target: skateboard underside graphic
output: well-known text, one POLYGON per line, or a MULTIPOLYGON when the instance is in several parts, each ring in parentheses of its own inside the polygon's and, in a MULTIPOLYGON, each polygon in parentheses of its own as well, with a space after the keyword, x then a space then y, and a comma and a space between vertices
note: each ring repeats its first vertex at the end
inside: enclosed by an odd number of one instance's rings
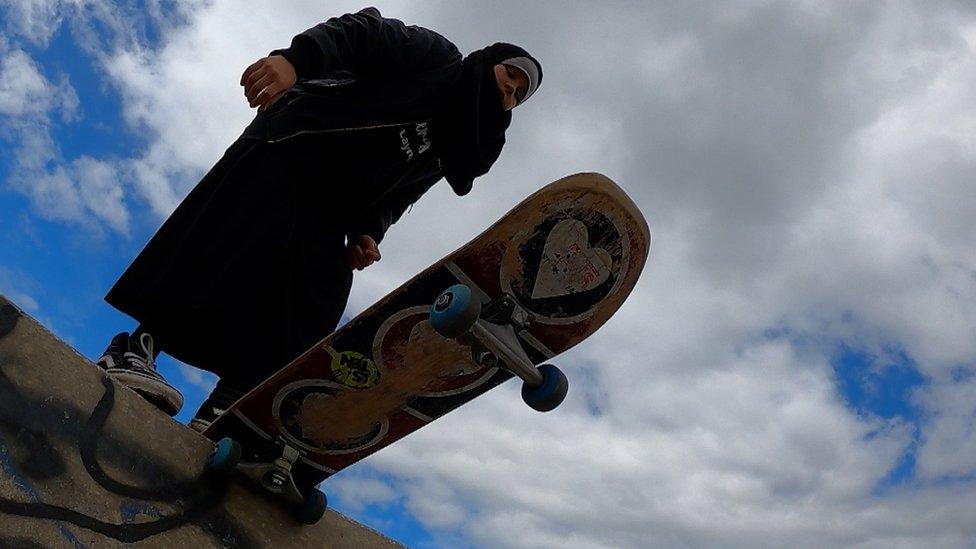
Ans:
POLYGON ((610 180, 598 174, 576 174, 542 188, 469 243, 414 277, 312 348, 237 402, 211 425, 204 434, 214 440, 230 439, 244 448, 238 469, 259 481, 300 505, 309 498, 300 486, 310 486, 390 444, 513 377, 523 379, 523 399, 535 409, 550 410, 565 397, 569 382, 558 368, 545 362, 591 335, 618 309, 634 286, 646 260, 650 239, 645 220, 627 195, 610 180))

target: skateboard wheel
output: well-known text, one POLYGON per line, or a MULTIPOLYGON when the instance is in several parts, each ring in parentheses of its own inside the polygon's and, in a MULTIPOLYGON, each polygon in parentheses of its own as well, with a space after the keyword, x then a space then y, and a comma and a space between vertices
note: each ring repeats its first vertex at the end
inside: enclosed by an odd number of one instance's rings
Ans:
POLYGON ((304 503, 295 509, 295 517, 303 524, 311 525, 317 523, 323 516, 327 507, 327 497, 322 491, 313 487, 306 490, 305 495, 304 503))
POLYGON ((214 450, 209 457, 206 466, 207 469, 213 471, 230 471, 234 469, 241 458, 242 453, 241 446, 237 442, 232 439, 224 437, 220 439, 215 445, 214 450))
POLYGON ((544 412, 551 411, 562 403, 568 392, 568 380, 563 372, 556 366, 549 364, 543 364, 537 368, 543 377, 542 383, 535 388, 523 383, 522 394, 523 401, 537 411, 544 412))
POLYGON ((440 335, 449 338, 455 338, 467 332, 475 323, 481 312, 481 303, 474 298, 469 287, 463 284, 457 284, 443 291, 438 297, 431 308, 429 320, 432 326, 440 335))

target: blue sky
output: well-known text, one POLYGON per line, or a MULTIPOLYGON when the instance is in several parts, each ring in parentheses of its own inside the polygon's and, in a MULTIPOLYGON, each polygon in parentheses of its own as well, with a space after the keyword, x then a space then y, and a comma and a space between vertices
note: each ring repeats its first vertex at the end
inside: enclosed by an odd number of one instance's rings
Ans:
MULTIPOLYGON (((515 120, 500 164, 461 201, 438 186, 384 240, 384 261, 358 277, 346 314, 355 314, 426 265, 465 242, 538 186, 574 171, 600 171, 616 179, 644 210, 655 238, 648 270, 627 306, 591 341, 559 358, 574 387, 564 409, 543 417, 521 410, 516 387, 506 386, 326 483, 334 508, 410 546, 635 547, 650 545, 778 545, 788 538, 802 545, 971 545, 975 539, 972 489, 976 466, 976 258, 972 249, 973 198, 976 19, 968 9, 937 1, 928 11, 903 1, 892 8, 730 3, 723 10, 658 4, 532 5, 521 19, 503 19, 486 7, 385 2, 383 13, 437 29, 467 51, 500 38, 525 45, 543 59, 547 84, 515 120)), ((145 11, 80 10, 58 3, 6 1, 0 12, 0 291, 93 360, 114 335, 136 323, 104 302, 103 296, 175 206, 251 119, 236 79, 246 65, 318 21, 358 7, 348 1, 326 9, 313 2, 241 10, 235 3, 154 3, 145 11)), ((178 420, 186 422, 206 395, 214 377, 162 356, 158 368, 187 398, 178 420)))

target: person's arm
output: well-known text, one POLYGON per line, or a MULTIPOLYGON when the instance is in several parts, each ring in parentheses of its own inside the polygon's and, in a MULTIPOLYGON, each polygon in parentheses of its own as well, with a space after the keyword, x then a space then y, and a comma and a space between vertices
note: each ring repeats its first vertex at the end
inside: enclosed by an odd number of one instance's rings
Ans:
POLYGON ((460 64, 462 56, 454 44, 435 32, 421 27, 404 25, 400 20, 383 18, 376 8, 367 8, 359 12, 330 19, 294 37, 289 48, 273 51, 267 56, 250 65, 243 74, 240 82, 250 106, 258 108, 260 112, 269 107, 299 79, 315 79, 342 70, 366 78, 381 78, 421 72, 460 64))
POLYGON ((347 236, 350 242, 354 242, 360 235, 366 235, 372 238, 376 244, 380 243, 390 226, 397 222, 409 206, 415 203, 437 180, 433 178, 425 182, 409 186, 399 191, 395 191, 355 219, 349 225, 347 236))
POLYGON ((396 19, 383 18, 377 9, 370 7, 355 13, 332 18, 309 29, 294 37, 289 48, 272 51, 269 56, 282 55, 294 66, 298 78, 311 79, 339 71, 347 71, 365 77, 383 77, 420 72, 460 61, 461 56, 455 45, 434 31, 416 26, 409 26, 396 19))

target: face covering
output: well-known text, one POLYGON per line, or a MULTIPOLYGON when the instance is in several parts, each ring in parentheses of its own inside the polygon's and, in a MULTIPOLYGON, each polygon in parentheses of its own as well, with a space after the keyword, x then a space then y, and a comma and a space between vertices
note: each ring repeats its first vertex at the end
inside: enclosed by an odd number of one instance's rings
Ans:
POLYGON ((439 123, 444 129, 445 137, 441 139, 443 169, 447 180, 457 195, 462 196, 470 192, 475 178, 487 173, 500 154, 505 142, 505 133, 511 122, 511 112, 502 110, 501 99, 494 73, 494 66, 507 60, 525 58, 537 67, 538 79, 533 82, 530 75, 530 87, 522 103, 539 87, 542 75, 541 66, 523 48, 505 43, 498 43, 473 52, 463 59, 461 76, 447 107, 439 118, 439 123))

